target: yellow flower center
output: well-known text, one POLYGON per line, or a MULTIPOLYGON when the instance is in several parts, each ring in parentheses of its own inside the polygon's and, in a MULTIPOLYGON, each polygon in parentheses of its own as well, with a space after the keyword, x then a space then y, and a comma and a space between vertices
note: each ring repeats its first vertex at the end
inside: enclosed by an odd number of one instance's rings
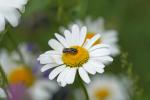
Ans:
POLYGON ((89 58, 89 54, 87 50, 85 48, 78 46, 73 46, 69 48, 76 49, 74 50, 78 52, 74 53, 67 51, 69 52, 63 52, 62 59, 65 65, 67 65, 69 67, 80 67, 85 63, 87 62, 89 58))
POLYGON ((23 66, 21 66, 15 69, 8 75, 8 79, 11 85, 12 84, 22 83, 27 87, 33 86, 32 85, 34 82, 35 78, 31 70, 30 69, 23 66))
MULTIPOLYGON (((91 39, 95 34, 91 32, 88 32, 86 36, 86 39, 91 39)), ((96 41, 93 45, 100 44, 102 41, 100 39, 96 41)))
POLYGON ((95 94, 94 92, 95 97, 99 100, 105 100, 110 94, 110 93, 109 89, 105 88, 101 89, 96 90, 95 94))

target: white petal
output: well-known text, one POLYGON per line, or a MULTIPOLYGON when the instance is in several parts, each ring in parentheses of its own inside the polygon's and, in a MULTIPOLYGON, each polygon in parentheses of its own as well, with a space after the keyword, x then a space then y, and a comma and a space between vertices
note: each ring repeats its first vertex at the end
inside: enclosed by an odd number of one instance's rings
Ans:
POLYGON ((65 68, 59 75, 57 79, 57 82, 61 82, 59 83, 64 82, 66 83, 65 76, 69 70, 69 67, 65 67, 65 68))
POLYGON ((79 46, 82 46, 85 41, 87 32, 87 28, 86 27, 82 27, 80 33, 80 39, 79 46))
POLYGON ((104 69, 105 65, 99 62, 97 62, 93 60, 90 61, 93 66, 98 73, 103 73, 104 71, 104 69))
POLYGON ((20 16, 21 16, 19 12, 16 10, 15 10, 11 9, 13 10, 8 10, 6 14, 5 12, 5 17, 8 22, 14 27, 16 27, 18 25, 20 16))
POLYGON ((17 2, 15 2, 16 5, 15 6, 23 13, 25 9, 24 5, 27 4, 28 0, 12 0, 17 2))
POLYGON ((59 55, 63 54, 59 52, 54 50, 50 50, 50 51, 45 52, 46 54, 53 55, 59 55))
POLYGON ((59 85, 63 87, 65 87, 67 85, 65 81, 61 81, 63 82, 59 82, 59 85))
POLYGON ((97 34, 91 38, 88 42, 86 46, 85 44, 85 48, 88 49, 99 39, 100 39, 100 34, 97 34))
POLYGON ((88 61, 87 63, 83 65, 83 68, 89 73, 95 75, 93 74, 97 74, 96 73, 95 67, 91 61, 88 61))
POLYGON ((103 33, 102 39, 103 43, 110 44, 118 42, 118 35, 117 31, 113 30, 109 30, 104 32, 103 33))
POLYGON ((46 52, 46 53, 40 55, 37 59, 39 62, 40 60, 41 65, 42 64, 54 63, 54 60, 51 56, 51 55, 46 52))
POLYGON ((62 55, 53 55, 52 57, 57 64, 63 64, 62 57, 62 55))
POLYGON ((77 69, 78 68, 72 68, 66 67, 66 69, 62 72, 60 74, 57 79, 57 83, 58 81, 62 87, 66 86, 68 84, 72 84, 74 82, 77 69))
POLYGON ((69 70, 70 72, 70 68, 68 67, 66 67, 64 71, 60 73, 57 79, 57 81, 59 84, 59 85, 63 87, 67 85, 67 79, 68 75, 67 77, 69 70))
POLYGON ((112 62, 113 60, 113 58, 109 56, 106 56, 102 57, 94 57, 90 59, 94 60, 99 61, 103 63, 112 62))
POLYGON ((61 65, 63 66, 60 66, 56 68, 50 73, 49 78, 51 80, 52 80, 60 73, 65 69, 65 65, 61 65))
POLYGON ((72 84, 74 82, 76 74, 77 69, 75 68, 70 68, 70 69, 66 76, 67 77, 66 82, 67 80, 67 84, 72 84))
POLYGON ((104 69, 100 69, 99 67, 96 67, 97 72, 100 73, 104 73, 104 69))
POLYGON ((14 61, 9 54, 7 50, 3 49, 1 49, 0 52, 0 64, 3 68, 3 69, 7 75, 8 74, 13 70, 11 69, 16 69, 16 67, 20 66, 18 65, 21 65, 16 62, 14 62, 14 61))
POLYGON ((90 52, 95 50, 98 49, 105 48, 109 48, 109 45, 103 44, 99 44, 95 45, 89 49, 90 52))
POLYGON ((72 27, 72 37, 73 45, 79 45, 79 36, 80 38, 79 34, 80 36, 79 32, 79 28, 75 23, 72 27))
POLYGON ((71 34, 69 30, 65 30, 64 32, 65 38, 69 46, 73 45, 72 44, 71 40, 72 40, 71 34))
POLYGON ((48 51, 43 54, 42 54, 37 58, 38 62, 39 60, 41 64, 43 64, 54 63, 54 59, 51 57, 54 55, 59 55, 62 54, 57 52, 57 51, 50 50, 52 51, 48 51))
POLYGON ((0 14, 0 32, 4 30, 5 28, 5 21, 4 17, 0 14))
POLYGON ((103 43, 108 44, 112 47, 110 47, 111 51, 111 55, 114 56, 118 55, 120 52, 118 44, 117 45, 118 39, 118 33, 114 30, 110 30, 103 32, 102 37, 101 39, 103 43))
POLYGON ((21 12, 23 7, 24 9, 24 6, 27 2, 29 0, 0 0, 1 4, 0 2, 0 7, 2 8, 9 9, 7 8, 14 9, 19 9, 21 12))
POLYGON ((41 69, 41 72, 43 72, 56 66, 58 65, 56 64, 46 64, 48 65, 44 65, 41 69))
POLYGON ((21 16, 19 11, 18 10, 20 10, 20 11, 23 10, 24 6, 27 2, 27 0, 0 0, 0 16, 3 16, 5 20, 1 20, 1 17, 0 20, 0 31, 4 30, 5 24, 6 19, 8 23, 9 22, 13 27, 16 27, 18 25, 20 17, 21 16))
POLYGON ((79 69, 79 74, 83 81, 87 83, 91 83, 89 82, 91 81, 86 71, 81 67, 79 69))
POLYGON ((106 56, 110 55, 110 50, 107 48, 100 48, 102 49, 97 49, 91 52, 90 53, 90 57, 97 57, 106 56))
POLYGON ((120 47, 116 44, 112 44, 110 48, 111 52, 112 57, 113 56, 118 56, 116 55, 120 54, 121 50, 120 52, 120 47))
POLYGON ((2 98, 6 98, 6 95, 3 89, 1 87, 0 90, 0 97, 2 98))
POLYGON ((67 48, 69 47, 66 40, 65 39, 65 38, 57 33, 55 33, 56 38, 57 38, 62 45, 67 48))
POLYGON ((60 43, 56 40, 54 39, 52 39, 48 41, 49 46, 55 50, 59 52, 62 52, 63 48, 64 48, 61 43, 60 43))

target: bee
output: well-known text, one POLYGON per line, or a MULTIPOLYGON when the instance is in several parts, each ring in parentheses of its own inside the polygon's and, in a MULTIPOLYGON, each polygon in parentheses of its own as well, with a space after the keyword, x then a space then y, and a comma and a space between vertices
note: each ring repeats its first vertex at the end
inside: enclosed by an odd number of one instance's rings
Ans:
POLYGON ((63 53, 70 54, 76 54, 78 52, 77 49, 73 48, 64 48, 63 51, 63 53))

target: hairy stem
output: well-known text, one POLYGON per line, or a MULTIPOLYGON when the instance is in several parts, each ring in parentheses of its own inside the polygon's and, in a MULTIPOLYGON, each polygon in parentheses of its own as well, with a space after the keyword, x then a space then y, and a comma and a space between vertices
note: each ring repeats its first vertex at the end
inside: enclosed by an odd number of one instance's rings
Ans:
POLYGON ((78 73, 78 75, 79 81, 82 89, 85 95, 86 100, 89 100, 89 96, 86 88, 82 80, 79 75, 78 73))

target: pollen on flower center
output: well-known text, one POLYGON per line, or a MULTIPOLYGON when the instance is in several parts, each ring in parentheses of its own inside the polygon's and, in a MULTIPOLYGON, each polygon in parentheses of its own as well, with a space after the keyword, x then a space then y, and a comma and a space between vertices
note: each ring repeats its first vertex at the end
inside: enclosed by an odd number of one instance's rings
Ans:
POLYGON ((35 77, 34 76, 31 70, 28 68, 20 66, 20 67, 17 68, 12 71, 8 76, 9 83, 12 84, 22 83, 23 84, 27 87, 33 86, 32 85, 34 82, 35 77))
POLYGON ((96 92, 94 94, 97 99, 105 100, 108 96, 109 96, 110 92, 107 88, 102 88, 104 89, 100 89, 96 90, 96 92))
MULTIPOLYGON (((86 36, 86 39, 91 39, 95 34, 91 32, 88 32, 86 36)), ((100 44, 102 41, 100 39, 96 41, 93 45, 100 44)))
POLYGON ((85 48, 78 46, 73 46, 69 48, 73 48, 77 50, 77 52, 76 53, 68 52, 70 51, 63 53, 62 58, 63 61, 65 65, 67 65, 69 67, 80 67, 85 63, 88 61, 89 57, 89 53, 85 48))

